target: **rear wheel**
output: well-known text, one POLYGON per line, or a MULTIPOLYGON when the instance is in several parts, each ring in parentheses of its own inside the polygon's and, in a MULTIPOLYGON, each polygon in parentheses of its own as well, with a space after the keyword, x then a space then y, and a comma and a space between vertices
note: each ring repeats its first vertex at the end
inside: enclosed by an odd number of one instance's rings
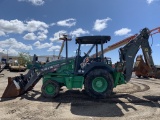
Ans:
POLYGON ((41 89, 42 91, 42 95, 45 97, 51 98, 56 97, 59 93, 60 87, 58 82, 51 80, 47 80, 43 85, 41 89))
POLYGON ((85 81, 85 82, 84 86, 86 91, 91 97, 96 98, 105 98, 110 96, 113 90, 113 79, 111 75, 106 70, 102 69, 96 69, 92 71, 86 76, 85 81))

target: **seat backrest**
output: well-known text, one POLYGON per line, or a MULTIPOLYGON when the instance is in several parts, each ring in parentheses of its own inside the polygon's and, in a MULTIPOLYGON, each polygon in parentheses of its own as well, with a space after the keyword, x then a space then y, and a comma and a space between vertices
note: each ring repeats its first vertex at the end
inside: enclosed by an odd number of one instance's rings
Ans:
POLYGON ((80 56, 76 56, 74 64, 75 69, 74 67, 75 71, 80 69, 81 68, 80 63, 84 62, 83 61, 83 58, 80 56))

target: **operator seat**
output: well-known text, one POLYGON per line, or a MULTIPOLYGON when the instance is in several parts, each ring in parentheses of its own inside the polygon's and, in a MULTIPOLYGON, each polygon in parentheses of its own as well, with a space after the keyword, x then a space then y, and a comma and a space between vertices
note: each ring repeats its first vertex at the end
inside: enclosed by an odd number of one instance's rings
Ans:
POLYGON ((76 55, 74 64, 75 68, 75 71, 81 69, 80 63, 84 62, 83 61, 83 56, 82 58, 79 54, 79 56, 77 56, 76 55))

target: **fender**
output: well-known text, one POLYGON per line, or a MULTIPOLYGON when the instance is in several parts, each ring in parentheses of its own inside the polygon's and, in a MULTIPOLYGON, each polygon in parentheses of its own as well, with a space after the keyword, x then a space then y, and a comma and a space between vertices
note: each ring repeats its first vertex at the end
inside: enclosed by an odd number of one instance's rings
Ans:
POLYGON ((104 63, 100 62, 92 62, 94 63, 90 63, 90 64, 86 66, 85 71, 83 75, 85 77, 91 70, 100 68, 101 69, 105 69, 110 73, 112 74, 114 71, 114 69, 110 66, 104 63))

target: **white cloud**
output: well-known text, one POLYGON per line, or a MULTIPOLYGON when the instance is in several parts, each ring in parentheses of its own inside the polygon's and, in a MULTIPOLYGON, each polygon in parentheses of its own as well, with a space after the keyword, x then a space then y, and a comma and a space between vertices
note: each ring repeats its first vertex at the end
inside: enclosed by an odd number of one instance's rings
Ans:
POLYGON ((62 46, 57 45, 55 46, 50 47, 47 51, 59 51, 61 47, 62 46))
POLYGON ((4 54, 13 55, 14 56, 18 55, 19 52, 17 50, 9 48, 10 49, 1 49, 0 47, 0 51, 4 54))
POLYGON ((131 29, 126 28, 122 28, 122 29, 116 31, 113 33, 117 36, 127 35, 130 31, 131 33, 131 29))
POLYGON ((0 36, 5 36, 5 33, 2 31, 0 31, 0 36))
POLYGON ((76 20, 72 18, 70 18, 65 20, 59 21, 58 20, 57 25, 61 26, 65 26, 69 27, 77 25, 76 24, 76 20))
POLYGON ((50 26, 54 26, 55 24, 56 23, 51 23, 50 26))
POLYGON ((60 30, 62 31, 59 31, 55 33, 54 32, 53 38, 50 38, 50 41, 55 42, 62 42, 62 40, 59 40, 61 34, 66 34, 68 32, 64 30, 60 30))
POLYGON ((11 55, 18 55, 19 52, 21 52, 14 49, 10 48, 8 50, 8 54, 11 55))
POLYGON ((97 31, 101 31, 107 27, 107 23, 109 20, 113 20, 112 19, 108 17, 105 19, 100 19, 102 20, 98 19, 96 20, 94 24, 93 30, 97 31))
POLYGON ((19 2, 23 2, 23 1, 32 3, 33 5, 40 6, 44 4, 45 3, 44 0, 18 0, 19 2))
POLYGON ((32 46, 30 45, 25 45, 24 43, 20 42, 19 42, 14 38, 8 38, 10 39, 2 40, 0 41, 0 45, 2 46, 0 46, 3 50, 4 49, 8 50, 8 53, 11 54, 12 54, 12 51, 16 51, 17 55, 19 51, 24 51, 24 50, 28 51, 29 50, 33 50, 32 46))
POLYGON ((18 20, 17 19, 8 21, 6 20, 0 19, 0 36, 3 36, 7 34, 13 33, 22 34, 24 32, 30 32, 26 34, 23 38, 27 40, 33 40, 37 39, 39 40, 43 40, 47 38, 47 35, 46 35, 48 32, 47 28, 50 26, 45 23, 40 21, 32 20, 23 22, 18 20), (38 32, 36 36, 34 32, 38 32))
POLYGON ((43 34, 45 33, 39 32, 38 31, 37 36, 33 33, 27 33, 23 38, 26 40, 37 40, 35 39, 40 40, 41 40, 41 41, 46 39, 47 37, 47 35, 43 34))
POLYGON ((18 19, 8 21, 6 20, 0 19, 0 33, 3 33, 4 36, 4 34, 13 33, 19 33, 20 34, 24 32, 25 30, 25 25, 22 21, 16 20, 18 19))
POLYGON ((36 41, 33 45, 37 47, 38 45, 39 47, 41 43, 39 42, 41 41, 36 41))
POLYGON ((150 4, 156 0, 147 0, 147 3, 150 4))
POLYGON ((43 40, 47 39, 47 35, 42 32, 38 32, 37 35, 37 39, 39 40, 43 40))
POLYGON ((33 44, 37 49, 47 48, 52 46, 54 44, 52 43, 45 43, 41 44, 40 41, 38 41, 33 44))
POLYGON ((147 3, 150 4, 154 2, 160 1, 160 0, 146 0, 147 3))
POLYGON ((85 30, 81 29, 83 28, 79 28, 75 30, 70 32, 70 35, 73 37, 77 37, 81 35, 88 34, 89 34, 89 31, 85 30))
POLYGON ((48 32, 47 28, 50 27, 45 23, 40 21, 33 20, 25 22, 27 23, 26 28, 26 30, 30 32, 41 31, 45 33, 49 33, 48 32))
POLYGON ((34 40, 38 37, 33 33, 27 33, 23 38, 27 40, 34 40))

